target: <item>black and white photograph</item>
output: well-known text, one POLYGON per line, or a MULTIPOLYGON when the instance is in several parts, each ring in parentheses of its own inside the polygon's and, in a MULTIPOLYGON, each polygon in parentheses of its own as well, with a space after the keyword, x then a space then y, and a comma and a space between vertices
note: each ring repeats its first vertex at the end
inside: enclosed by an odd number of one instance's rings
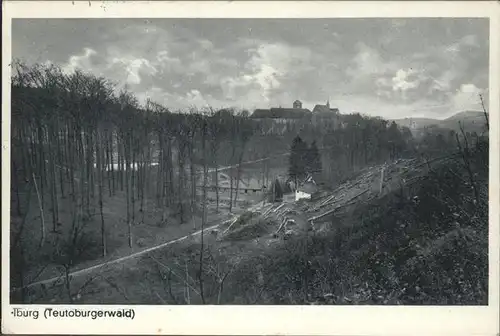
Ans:
MULTIPOLYGON (((9 72, 4 80, 10 91, 9 126, 8 142, 10 177, 8 196, 8 249, 8 296, 11 305, 109 305, 368 306, 489 306, 490 302, 490 160, 490 135, 497 131, 496 92, 490 92, 490 17, 335 17, 335 13, 309 17, 169 17, 168 13, 147 17, 106 17, 106 1, 79 6, 102 7, 103 17, 11 18, 9 72)), ((265 12, 265 3, 254 4, 265 12)))

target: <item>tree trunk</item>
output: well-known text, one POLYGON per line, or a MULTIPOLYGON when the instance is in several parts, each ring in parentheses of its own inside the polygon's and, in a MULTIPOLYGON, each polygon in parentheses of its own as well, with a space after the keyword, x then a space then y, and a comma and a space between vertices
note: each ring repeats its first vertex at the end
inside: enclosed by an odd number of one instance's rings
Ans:
POLYGON ((125 134, 123 131, 121 139, 116 139, 118 140, 117 145, 119 157, 119 175, 120 189, 123 193, 124 189, 124 183, 126 171, 126 167, 125 148, 125 134))
POLYGON ((36 132, 36 131, 31 124, 29 129, 30 139, 30 154, 32 154, 27 157, 30 159, 30 164, 32 168, 31 173, 32 174, 34 173, 38 175, 41 173, 38 157, 39 155, 37 151, 37 147, 35 138, 36 132))
POLYGON ((206 214, 207 184, 208 168, 207 170, 206 153, 205 147, 206 139, 206 126, 203 120, 202 133, 202 142, 203 164, 203 188, 202 192, 203 196, 202 215, 200 239, 201 240, 200 255, 199 278, 200 290, 200 294, 203 305, 205 303, 204 289, 203 274, 203 267, 204 245, 204 229, 206 222, 206 214))
POLYGON ((265 158, 262 162, 262 170, 261 179, 261 183, 260 183, 262 187, 265 185, 265 175, 266 165, 266 161, 265 158))
POLYGON ((240 155, 238 160, 237 171, 236 191, 235 199, 234 200, 235 206, 236 206, 238 198, 239 187, 241 175, 241 170, 242 162, 244 154, 245 144, 243 144, 242 147, 240 155))
MULTIPOLYGON (((230 184, 230 191, 229 206, 229 210, 230 214, 232 212, 233 202, 232 203, 233 197, 233 168, 232 166, 229 170, 230 184)), ((233 136, 232 152, 231 156, 230 165, 232 165, 235 153, 236 144, 235 143, 235 136, 233 136)))
POLYGON ((148 142, 147 167, 144 173, 145 175, 144 182, 145 180, 145 197, 150 197, 150 179, 152 168, 152 149, 149 142, 148 142))
POLYGON ((101 238, 102 256, 106 257, 107 248, 106 239, 105 223, 104 219, 103 210, 103 183, 104 185, 103 178, 103 158, 104 158, 100 134, 100 130, 96 130, 96 161, 97 161, 96 165, 98 177, 98 202, 100 211, 101 223, 101 238))
MULTIPOLYGON (((117 137, 117 135, 115 136, 116 129, 112 129, 110 136, 111 159, 111 173, 112 183, 113 195, 117 194, 116 193, 116 188, 115 175, 116 175, 114 163, 115 161, 115 152, 116 154, 117 160, 116 160, 118 164, 118 150, 115 145, 115 141, 116 143, 118 142, 117 137)), ((118 165, 117 163, 117 167, 116 171, 118 171, 118 165)))
POLYGON ((188 149, 189 149, 190 165, 191 190, 191 213, 194 213, 195 208, 196 194, 196 176, 194 162, 194 137, 191 137, 188 149))
POLYGON ((44 151, 45 153, 44 146, 44 131, 42 126, 41 125, 39 120, 38 131, 38 137, 39 145, 38 143, 39 155, 39 165, 40 187, 40 192, 42 200, 42 203, 44 200, 44 194, 46 182, 47 174, 44 151))
MULTIPOLYGON (((169 135, 168 137, 167 135, 167 144, 166 163, 166 167, 168 179, 168 187, 169 193, 175 194, 174 193, 174 178, 173 171, 172 150, 172 140, 169 135)), ((171 206, 173 203, 173 197, 169 197, 168 202, 168 206, 171 206)))
POLYGON ((232 166, 229 171, 230 185, 230 191, 229 206, 229 210, 230 214, 232 212, 233 204, 233 170, 232 166))
POLYGON ((59 166, 59 180, 61 195, 63 199, 65 195, 64 190, 64 173, 67 168, 64 164, 63 158, 64 154, 63 150, 65 146, 62 146, 62 143, 60 137, 60 130, 66 128, 60 128, 58 124, 56 127, 57 133, 56 139, 57 157, 57 162, 59 166))
POLYGON ((132 223, 134 226, 135 222, 135 194, 134 189, 136 189, 137 188, 136 183, 136 168, 137 166, 136 161, 135 150, 133 142, 132 135, 129 140, 129 146, 131 153, 131 172, 130 181, 131 187, 130 185, 131 205, 131 213, 132 223))
POLYGON ((218 145, 217 138, 216 140, 217 135, 215 134, 213 135, 212 144, 212 162, 214 166, 215 172, 215 177, 214 181, 215 185, 216 201, 216 211, 218 214, 219 210, 219 196, 218 175, 218 163, 217 159, 218 145))
MULTIPOLYGON (((185 171, 184 162, 184 145, 180 143, 179 144, 179 151, 178 160, 179 164, 178 183, 178 200, 180 216, 180 220, 181 224, 184 223, 184 216, 183 199, 184 195, 183 193, 185 181, 184 176, 185 174, 184 169, 185 171)), ((179 140, 179 142, 183 141, 184 140, 179 140)))
POLYGON ((169 193, 168 188, 170 177, 168 172, 170 167, 169 168, 168 155, 168 149, 169 143, 165 137, 166 136, 162 136, 162 141, 161 166, 162 164, 161 184, 158 186, 161 186, 161 195, 162 204, 161 202, 162 217, 162 221, 166 220, 167 214, 167 208, 171 203, 173 198, 171 194, 169 193))
POLYGON ((156 193, 157 205, 160 209, 163 203, 162 201, 163 195, 163 184, 164 186, 163 180, 165 173, 164 147, 163 138, 161 131, 158 134, 158 142, 159 146, 158 155, 158 167, 157 174, 156 193))
POLYGON ((128 229, 129 247, 132 248, 133 244, 132 230, 131 207, 131 192, 132 194, 131 185, 131 167, 130 138, 128 134, 126 136, 126 142, 124 148, 125 157, 126 181, 126 187, 127 209, 127 219, 128 229))
POLYGON ((94 200, 95 198, 95 171, 94 167, 95 157, 94 159, 95 153, 94 132, 95 127, 94 129, 90 130, 88 134, 89 134, 89 173, 90 177, 89 178, 90 196, 90 200, 94 200))
POLYGON ((269 159, 264 162, 266 162, 265 167, 265 182, 266 188, 269 184, 269 159))
POLYGON ((168 158, 169 154, 169 143, 168 139, 164 136, 162 138, 163 143, 162 146, 163 153, 162 154, 162 163, 163 167, 162 180, 161 188, 162 198, 162 216, 165 220, 167 212, 167 207, 171 204, 173 197, 169 192, 168 187, 170 180, 170 176, 168 173, 170 165, 168 158))
POLYGON ((82 129, 78 129, 79 139, 81 152, 80 153, 80 169, 79 167, 80 173, 80 191, 79 189, 81 201, 80 200, 81 212, 83 214, 85 203, 85 193, 86 187, 85 189, 86 168, 85 161, 86 163, 85 156, 85 152, 84 137, 82 129))
MULTIPOLYGON (((26 180, 27 179, 28 167, 26 158, 28 157, 26 154, 26 149, 28 145, 27 139, 25 138, 23 128, 24 130, 24 126, 22 123, 17 130, 17 134, 19 141, 19 145, 20 153, 21 165, 23 173, 22 179, 26 180)), ((18 171, 16 170, 18 169, 14 168, 14 172, 18 171)))
POLYGON ((88 129, 85 133, 86 137, 86 146, 87 144, 86 151, 86 178, 87 182, 86 185, 87 187, 86 192, 86 196, 87 214, 89 218, 91 217, 90 208, 91 190, 92 186, 92 182, 93 182, 91 178, 92 172, 92 158, 91 145, 89 132, 88 129))
POLYGON ((18 171, 16 163, 16 159, 12 158, 13 172, 11 173, 11 177, 13 174, 12 183, 14 186, 15 191, 16 195, 16 211, 18 216, 22 215, 21 207, 20 192, 19 194, 20 183, 18 175, 16 172, 18 171))
POLYGON ((46 233, 44 215, 43 206, 43 202, 36 182, 36 178, 33 172, 32 178, 35 189, 37 196, 39 206, 41 222, 41 238, 40 245, 38 246, 42 247, 44 245, 45 241, 46 233))
POLYGON ((109 197, 113 196, 112 195, 112 177, 113 173, 112 166, 112 159, 110 147, 111 145, 110 138, 109 134, 111 133, 109 131, 104 133, 105 139, 105 160, 106 160, 104 165, 106 168, 106 173, 108 188, 109 197))
POLYGON ((50 187, 52 206, 53 232, 57 232, 58 218, 58 205, 57 190, 57 186, 55 168, 55 152, 53 147, 54 139, 54 130, 49 129, 48 149, 49 153, 49 159, 48 168, 50 171, 50 187))
POLYGON ((474 196, 477 203, 479 203, 480 199, 479 198, 479 193, 474 179, 474 175, 472 171, 471 166, 469 159, 469 152, 468 143, 464 132, 462 128, 461 129, 462 133, 464 137, 465 147, 466 148, 463 148, 459 138, 458 134, 455 134, 457 143, 463 159, 465 167, 468 173, 469 179, 469 181, 473 190, 474 196))
POLYGON ((219 210, 219 185, 218 174, 219 174, 217 162, 215 164, 215 182, 216 200, 216 211, 218 214, 219 210))
POLYGON ((141 167, 140 174, 141 178, 140 187, 140 204, 141 222, 144 222, 144 201, 145 181, 145 175, 146 167, 145 162, 146 160, 145 155, 143 149, 141 152, 141 167))
POLYGON ((74 134, 75 133, 74 128, 69 127, 71 134, 68 139, 68 154, 69 152, 68 159, 68 166, 70 171, 69 174, 68 178, 70 182, 72 196, 73 202, 76 202, 75 178, 75 161, 73 160, 76 160, 75 155, 78 147, 78 143, 74 134))

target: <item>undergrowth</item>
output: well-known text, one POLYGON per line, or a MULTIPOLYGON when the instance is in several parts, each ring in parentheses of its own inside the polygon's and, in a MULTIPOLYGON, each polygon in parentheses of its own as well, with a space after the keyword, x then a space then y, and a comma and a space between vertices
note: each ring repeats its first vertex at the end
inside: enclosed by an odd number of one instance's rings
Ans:
MULTIPOLYGON (((455 161, 431 165, 424 180, 389 194, 368 204, 359 205, 350 215, 332 220, 331 229, 324 234, 294 237, 284 242, 284 247, 276 250, 269 250, 251 260, 250 264, 236 270, 230 282, 240 291, 260 293, 256 301, 261 304, 403 304, 484 305, 488 303, 488 171, 484 148, 477 146, 470 158, 470 165, 474 175, 471 183, 462 161, 455 161), (256 279, 255 270, 260 270, 264 278, 260 283, 256 279), (478 198, 473 191, 473 185, 478 191, 478 198)), ((235 291, 226 295, 228 303, 236 298, 243 303, 251 303, 235 291)))

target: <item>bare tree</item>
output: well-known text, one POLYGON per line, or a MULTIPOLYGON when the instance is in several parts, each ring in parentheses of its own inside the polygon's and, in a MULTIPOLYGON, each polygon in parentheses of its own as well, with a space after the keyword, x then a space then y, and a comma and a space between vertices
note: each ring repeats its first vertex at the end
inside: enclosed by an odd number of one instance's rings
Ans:
POLYGON ((222 123, 222 119, 219 114, 215 114, 211 108, 212 114, 209 123, 209 131, 211 138, 211 146, 212 164, 214 167, 214 179, 213 183, 215 188, 216 198, 216 212, 219 212, 219 204, 220 200, 219 193, 219 170, 218 153, 220 146, 222 136, 224 131, 222 123))
POLYGON ((470 151, 468 141, 461 123, 459 123, 460 129, 463 136, 464 141, 464 145, 463 147, 457 133, 456 135, 456 139, 465 167, 468 173, 469 179, 470 184, 474 194, 476 202, 479 203, 480 198, 474 178, 474 173, 473 175, 470 159, 470 151))
POLYGON ((199 267, 199 277, 200 293, 201 299, 203 304, 205 304, 205 298, 203 278, 203 262, 204 240, 204 230, 206 222, 207 213, 207 186, 208 168, 206 156, 206 142, 207 128, 206 119, 202 118, 201 122, 202 144, 203 166, 203 187, 202 194, 203 192, 202 201, 203 202, 202 207, 201 232, 201 241, 199 267))
POLYGON ((238 135, 238 140, 240 147, 240 151, 238 159, 237 167, 236 182, 237 182, 236 187, 236 194, 234 200, 235 206, 238 198, 239 187, 241 176, 242 164, 246 146, 250 138, 254 131, 253 125, 249 121, 245 116, 245 113, 239 116, 237 123, 238 135))
POLYGON ((99 128, 96 131, 97 140, 96 147, 97 152, 96 155, 97 163, 98 185, 98 201, 100 213, 101 221, 101 238, 102 252, 102 256, 105 257, 107 252, 106 233, 104 217, 103 208, 103 172, 104 168, 103 161, 103 155, 101 137, 101 132, 99 128))
POLYGON ((489 120, 488 113, 485 107, 482 95, 481 94, 479 95, 483 111, 486 122, 487 129, 489 130, 489 120))

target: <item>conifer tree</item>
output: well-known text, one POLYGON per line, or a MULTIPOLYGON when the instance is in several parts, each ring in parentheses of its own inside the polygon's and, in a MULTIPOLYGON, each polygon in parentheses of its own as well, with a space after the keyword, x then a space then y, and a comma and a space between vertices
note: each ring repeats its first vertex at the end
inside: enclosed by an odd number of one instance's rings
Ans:
POLYGON ((306 155, 307 161, 306 163, 307 167, 307 172, 312 173, 317 173, 321 172, 321 159, 319 151, 317 146, 316 141, 313 141, 308 151, 307 152, 307 157, 306 155))
POLYGON ((295 181, 304 177, 306 173, 306 156, 308 147, 306 142, 301 139, 300 136, 296 136, 293 140, 291 148, 289 163, 289 177, 295 181))

